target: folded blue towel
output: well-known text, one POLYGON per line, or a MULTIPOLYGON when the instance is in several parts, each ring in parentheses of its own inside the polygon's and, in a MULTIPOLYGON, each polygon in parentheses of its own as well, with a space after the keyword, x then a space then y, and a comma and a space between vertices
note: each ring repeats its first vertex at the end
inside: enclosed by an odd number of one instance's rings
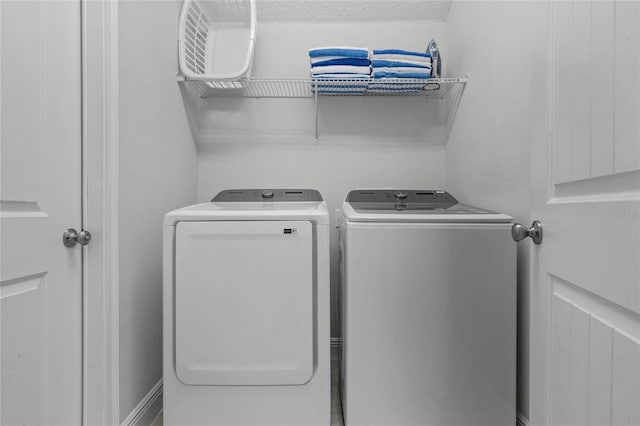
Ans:
POLYGON ((426 62, 406 60, 401 61, 399 60, 374 59, 370 63, 374 67, 406 67, 427 68, 431 68, 431 62, 426 62))
POLYGON ((421 63, 425 63, 431 66, 432 58, 428 57, 416 56, 400 54, 378 54, 376 55, 371 55, 371 60, 383 60, 404 61, 408 61, 421 63))
POLYGON ((321 62, 329 60, 338 59, 343 59, 347 58, 352 59, 358 59, 360 60, 365 58, 351 58, 343 56, 321 56, 319 57, 310 57, 310 63, 313 64, 317 62, 321 62))
POLYGON ((430 71, 418 72, 391 72, 375 71, 375 69, 372 73, 372 78, 410 78, 427 79, 431 77, 430 71))
POLYGON ((368 66, 337 65, 330 65, 328 66, 315 66, 311 68, 311 75, 324 74, 370 74, 370 67, 368 66))
POLYGON ((421 67, 420 68, 414 67, 374 67, 372 70, 379 73, 381 72, 394 73, 431 73, 431 67, 421 67))
MULTIPOLYGON (((372 77, 368 74, 360 74, 338 73, 332 73, 328 74, 316 74, 311 76, 311 79, 315 81, 316 80, 328 79, 331 80, 348 80, 346 81, 355 80, 364 80, 365 83, 369 81, 372 77)), ((356 81, 356 83, 360 83, 360 81, 356 81)))
POLYGON ((431 57, 430 53, 417 52, 398 49, 385 49, 381 50, 373 50, 373 55, 405 55, 418 57, 429 58, 431 57))
POLYGON ((312 58, 324 56, 341 56, 355 58, 368 58, 369 54, 368 48, 350 47, 343 47, 338 46, 334 47, 323 47, 313 48, 309 50, 309 56, 312 58))
MULTIPOLYGON (((312 59, 311 64, 312 68, 314 67, 336 65, 342 65, 365 66, 369 66, 370 62, 368 58, 350 58, 342 57, 342 58, 314 61, 312 59)), ((318 59, 327 58, 325 57, 320 57, 318 59)))

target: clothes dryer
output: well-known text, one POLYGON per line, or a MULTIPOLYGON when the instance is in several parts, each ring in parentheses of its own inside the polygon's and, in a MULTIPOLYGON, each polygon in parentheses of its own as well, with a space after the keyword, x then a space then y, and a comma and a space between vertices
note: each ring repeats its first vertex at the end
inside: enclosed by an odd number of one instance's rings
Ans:
POLYGON ((513 425, 515 421, 516 373, 516 247, 510 236, 511 217, 458 203, 456 199, 443 190, 354 190, 347 195, 339 221, 343 349, 341 376, 342 399, 346 426, 416 426, 513 425))
POLYGON ((210 202, 171 211, 164 217, 163 256, 164 312, 163 417, 165 425, 216 425, 233 426, 262 425, 285 426, 315 425, 329 426, 330 420, 329 256, 329 223, 327 205, 316 190, 232 190, 222 191, 210 202))

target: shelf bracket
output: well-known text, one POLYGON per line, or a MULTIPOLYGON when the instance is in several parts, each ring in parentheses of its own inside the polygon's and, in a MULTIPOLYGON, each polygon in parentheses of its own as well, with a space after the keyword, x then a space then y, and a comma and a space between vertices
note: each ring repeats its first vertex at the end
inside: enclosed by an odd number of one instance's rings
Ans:
POLYGON ((448 140, 453 123, 457 114, 461 99, 464 93, 466 86, 466 82, 469 78, 469 74, 466 74, 464 84, 458 87, 458 93, 454 96, 453 101, 449 108, 445 125, 446 136, 446 140, 448 140))

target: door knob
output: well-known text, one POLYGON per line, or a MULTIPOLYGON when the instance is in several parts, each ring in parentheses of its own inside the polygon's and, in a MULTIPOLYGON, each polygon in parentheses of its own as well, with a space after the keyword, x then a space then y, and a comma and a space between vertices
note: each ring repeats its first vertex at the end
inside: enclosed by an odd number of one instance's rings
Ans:
POLYGON ((72 247, 78 244, 84 246, 89 244, 91 240, 91 232, 84 230, 78 232, 73 228, 69 228, 64 231, 62 239, 65 247, 72 247))
POLYGON ((530 228, 527 227, 519 223, 514 223, 512 227, 512 237, 514 241, 518 242, 530 236, 534 243, 535 244, 539 244, 542 242, 543 234, 542 223, 536 220, 532 224, 530 228))

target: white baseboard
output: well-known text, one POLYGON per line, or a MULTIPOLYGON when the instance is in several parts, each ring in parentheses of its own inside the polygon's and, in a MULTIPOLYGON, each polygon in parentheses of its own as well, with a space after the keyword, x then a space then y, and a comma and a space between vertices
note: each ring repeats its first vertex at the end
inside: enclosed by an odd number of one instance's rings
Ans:
POLYGON ((331 354, 330 352, 331 360, 339 360, 341 356, 342 341, 342 337, 331 337, 330 342, 331 354))
POLYGON ((162 378, 145 396, 140 402, 124 420, 121 424, 121 426, 150 426, 162 409, 162 399, 163 389, 162 378))
POLYGON ((527 418, 519 412, 517 412, 516 415, 516 426, 528 426, 529 423, 527 418))

